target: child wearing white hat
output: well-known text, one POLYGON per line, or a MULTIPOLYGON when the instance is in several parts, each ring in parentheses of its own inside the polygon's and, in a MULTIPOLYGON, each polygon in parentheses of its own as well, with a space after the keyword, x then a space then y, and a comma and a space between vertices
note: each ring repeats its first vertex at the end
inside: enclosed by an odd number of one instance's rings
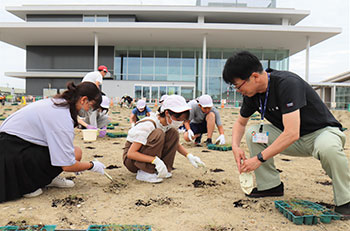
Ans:
POLYGON ((177 131, 178 127, 181 126, 184 120, 188 119, 190 108, 183 97, 178 95, 170 95, 163 103, 156 114, 152 113, 150 117, 145 118, 136 123, 134 127, 129 130, 126 143, 124 148, 123 159, 124 164, 130 172, 137 173, 136 178, 138 180, 153 183, 157 183, 163 181, 164 178, 168 178, 172 176, 171 172, 173 168, 173 164, 176 152, 177 151, 187 158, 194 167, 203 166, 205 165, 200 159, 200 158, 189 153, 179 142, 179 135, 177 131))
POLYGON ((138 121, 146 117, 149 117, 152 110, 147 106, 145 100, 142 100, 142 99, 137 102, 136 108, 133 109, 131 113, 130 118, 131 127, 133 127, 137 121, 138 121))
POLYGON ((188 104, 191 106, 192 110, 191 109, 189 120, 185 121, 184 125, 187 131, 184 134, 184 139, 187 141, 191 141, 195 140, 195 143, 200 143, 201 138, 202 134, 207 133, 207 138, 206 143, 207 145, 212 144, 212 137, 215 126, 215 123, 218 128, 220 135, 216 140, 221 145, 225 144, 224 128, 223 128, 218 110, 214 106, 213 108, 213 103, 212 99, 210 95, 202 95, 197 100, 193 100, 188 104))
POLYGON ((102 96, 102 101, 99 108, 97 110, 85 112, 86 111, 82 111, 81 114, 83 117, 78 119, 79 124, 83 126, 88 129, 100 129, 99 133, 99 137, 101 137, 101 138, 105 136, 107 132, 107 126, 110 122, 110 117, 109 119, 108 113, 110 101, 108 97, 106 96, 102 96))

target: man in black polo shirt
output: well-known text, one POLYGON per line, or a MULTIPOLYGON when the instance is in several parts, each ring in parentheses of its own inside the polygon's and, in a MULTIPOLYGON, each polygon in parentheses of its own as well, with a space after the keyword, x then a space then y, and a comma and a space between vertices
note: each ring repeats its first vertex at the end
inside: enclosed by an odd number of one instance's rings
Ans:
POLYGON ((319 160, 327 174, 332 179, 335 205, 335 211, 350 217, 350 174, 348 161, 343 150, 346 138, 341 130, 342 126, 334 117, 311 86, 297 75, 287 71, 272 71, 268 73, 264 71, 259 59, 249 52, 244 51, 235 54, 227 60, 223 72, 223 77, 226 83, 233 84, 236 90, 243 95, 243 104, 241 108, 239 117, 234 124, 232 132, 232 147, 236 162, 240 173, 244 172, 255 171, 257 186, 247 197, 284 196, 284 186, 274 165, 273 157, 280 153, 295 156, 312 156, 319 160), (244 131, 250 116, 256 111, 260 112, 262 119, 266 118, 271 124, 260 124, 251 127, 244 131), (240 147, 240 142, 245 132, 246 138, 251 158, 247 159, 243 151, 240 147))

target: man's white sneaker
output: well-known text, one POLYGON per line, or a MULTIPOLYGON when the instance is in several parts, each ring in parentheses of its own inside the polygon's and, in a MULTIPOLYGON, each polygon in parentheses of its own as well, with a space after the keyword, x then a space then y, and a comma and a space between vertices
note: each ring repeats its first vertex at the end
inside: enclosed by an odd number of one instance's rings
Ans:
POLYGON ((140 181, 143 181, 151 183, 159 183, 163 181, 163 179, 162 178, 158 178, 156 173, 150 174, 152 173, 148 173, 142 170, 138 170, 137 172, 136 179, 140 181))
POLYGON ((43 192, 41 188, 38 188, 38 189, 30 193, 24 194, 23 197, 30 198, 36 197, 42 194, 43 192))
POLYGON ((75 187, 73 186, 75 185, 73 181, 65 179, 66 178, 62 178, 58 176, 56 177, 55 177, 49 185, 46 186, 50 187, 67 188, 75 187))

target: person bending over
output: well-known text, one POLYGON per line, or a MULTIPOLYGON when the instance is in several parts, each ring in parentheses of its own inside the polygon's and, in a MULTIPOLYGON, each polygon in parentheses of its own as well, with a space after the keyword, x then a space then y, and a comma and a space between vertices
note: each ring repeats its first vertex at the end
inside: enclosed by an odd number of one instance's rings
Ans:
POLYGON ((138 121, 146 117, 149 117, 152 110, 147 106, 145 101, 143 100, 139 100, 137 103, 136 107, 132 110, 130 117, 131 128, 132 127, 133 127, 137 121, 138 121))

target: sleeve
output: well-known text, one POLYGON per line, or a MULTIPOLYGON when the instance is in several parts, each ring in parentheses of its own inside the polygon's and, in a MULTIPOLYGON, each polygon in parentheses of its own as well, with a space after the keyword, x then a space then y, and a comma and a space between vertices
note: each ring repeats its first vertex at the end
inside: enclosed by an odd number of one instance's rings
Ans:
POLYGON ((217 126, 218 126, 222 125, 221 118, 219 112, 216 108, 213 107, 212 110, 214 112, 215 116, 215 122, 217 126))
POLYGON ((92 126, 97 127, 97 116, 98 112, 96 109, 94 112, 93 110, 90 114, 89 112, 89 122, 91 122, 87 124, 90 124, 92 126))
POLYGON ((99 73, 98 72, 98 76, 96 80, 96 81, 100 82, 101 85, 103 81, 102 75, 99 73))
POLYGON ((137 115, 137 108, 134 108, 132 111, 133 114, 136 115, 137 115))
POLYGON ((197 104, 192 104, 191 107, 189 118, 190 123, 194 118, 195 116, 195 114, 197 104))
POLYGON ((70 131, 64 130, 52 130, 47 133, 47 141, 50 154, 51 162, 52 166, 70 166, 76 163, 75 157, 74 146, 73 142, 74 138, 74 130, 70 131))
POLYGON ((278 104, 283 115, 284 114, 289 113, 297 110, 301 108, 306 105, 306 94, 305 87, 302 81, 296 78, 291 77, 289 78, 284 78, 278 85, 278 87, 276 87, 277 93, 278 104))
POLYGON ((259 110, 255 104, 254 106, 253 99, 245 96, 243 98, 243 102, 240 111, 240 115, 245 118, 247 118, 249 117, 257 111, 259 110))
POLYGON ((139 123, 128 131, 127 141, 131 142, 135 142, 140 143, 143 145, 144 145, 147 143, 147 139, 150 134, 155 128, 153 123, 149 121, 144 121, 146 122, 139 123))
POLYGON ((147 112, 151 112, 152 110, 147 106, 146 105, 146 110, 147 112))

